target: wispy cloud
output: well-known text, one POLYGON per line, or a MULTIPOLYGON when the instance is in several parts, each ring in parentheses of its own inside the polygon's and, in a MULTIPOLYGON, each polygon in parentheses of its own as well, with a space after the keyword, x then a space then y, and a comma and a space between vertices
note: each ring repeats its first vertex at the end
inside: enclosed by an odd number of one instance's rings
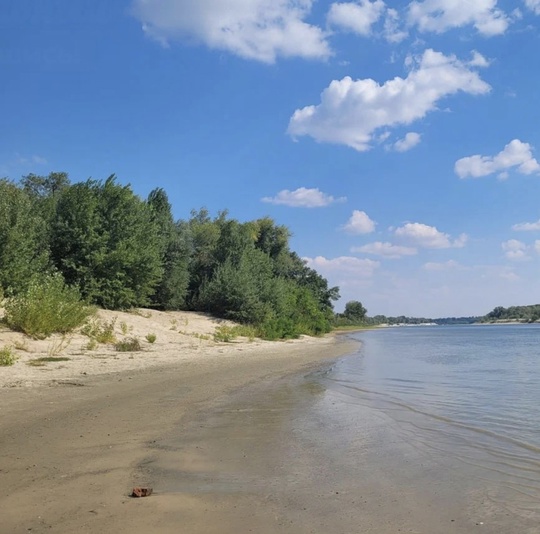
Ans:
POLYGON ((535 222, 530 223, 532 222, 519 223, 512 226, 512 230, 517 231, 539 231, 540 229, 540 218, 539 220, 535 222))
POLYGON ((376 242, 358 247, 352 247, 350 252, 357 253, 365 253, 380 256, 389 259, 398 259, 404 256, 409 256, 416 255, 419 251, 415 248, 396 245, 386 242, 376 242))
POLYGON ((334 203, 346 201, 346 197, 333 198, 333 196, 326 194, 315 188, 306 188, 302 187, 292 191, 286 189, 281 191, 275 197, 265 197, 261 199, 264 202, 279 205, 283 205, 291 207, 298 207, 309 208, 324 207, 334 203))
POLYGON ((413 148, 420 143, 421 139, 421 135, 415 132, 408 132, 405 137, 395 142, 393 146, 394 149, 399 152, 405 152, 413 148))
POLYGON ((358 2, 353 2, 335 3, 331 4, 327 17, 328 23, 332 26, 338 27, 344 30, 367 36, 371 34, 372 27, 381 17, 385 10, 385 3, 381 0, 376 0, 372 1, 366 0, 358 0, 358 2))
POLYGON ((408 20, 410 24, 417 25, 420 31, 442 33, 454 28, 473 25, 479 33, 485 36, 501 35, 507 30, 510 20, 508 16, 501 10, 497 8, 497 0, 425 0, 423 1, 414 1, 409 4, 408 20))

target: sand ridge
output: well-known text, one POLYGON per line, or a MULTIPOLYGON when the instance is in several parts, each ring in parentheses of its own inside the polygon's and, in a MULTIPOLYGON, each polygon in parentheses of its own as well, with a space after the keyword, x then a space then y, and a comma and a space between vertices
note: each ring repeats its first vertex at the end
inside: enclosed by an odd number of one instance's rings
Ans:
POLYGON ((182 362, 195 361, 217 354, 225 358, 238 358, 247 349, 268 352, 279 351, 298 343, 304 345, 329 343, 331 338, 311 338, 307 336, 284 342, 271 342, 258 339, 237 338, 231 342, 214 342, 214 335, 219 326, 235 324, 229 321, 218 319, 203 313, 191 312, 168 312, 146 309, 135 309, 129 312, 100 310, 94 320, 103 325, 114 324, 114 337, 119 341, 135 337, 140 341, 142 350, 134 352, 118 352, 112 344, 92 344, 91 339, 79 331, 64 336, 55 335, 43 340, 35 340, 21 333, 11 331, 5 327, 0 327, 0 348, 9 346, 18 359, 13 366, 0 367, 0 388, 52 386, 65 383, 81 383, 91 376, 125 371, 140 370, 182 362), (68 361, 45 362, 38 359, 52 357, 68 358, 68 361), (146 339, 150 334, 156 337, 152 344, 146 339))

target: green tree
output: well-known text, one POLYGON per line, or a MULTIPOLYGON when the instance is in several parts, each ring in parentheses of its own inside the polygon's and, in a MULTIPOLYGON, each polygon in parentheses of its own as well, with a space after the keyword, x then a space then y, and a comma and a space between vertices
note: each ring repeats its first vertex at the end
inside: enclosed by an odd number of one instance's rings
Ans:
POLYGON ((150 193, 147 201, 151 211, 152 218, 156 225, 159 234, 161 261, 164 270, 162 278, 152 298, 152 303, 158 307, 168 310, 175 310, 185 308, 189 279, 189 270, 190 244, 189 231, 186 224, 181 222, 175 224, 172 213, 172 208, 167 195, 163 189, 157 188, 150 193))
POLYGON ((51 245, 52 255, 56 266, 63 274, 68 284, 79 286, 84 297, 105 308, 118 309, 148 305, 156 287, 162 279, 161 244, 157 226, 148 205, 133 193, 130 187, 117 184, 114 174, 104 182, 92 180, 76 184, 63 191, 57 203, 55 220, 52 228, 53 238, 51 245))
POLYGON ((0 179, 0 287, 5 295, 13 295, 25 289, 32 275, 36 273, 47 271, 49 267, 48 254, 46 243, 46 225, 40 214, 35 211, 28 195, 14 183, 5 179, 0 179))
POLYGON ((343 311, 343 316, 350 320, 354 322, 361 322, 366 318, 367 311, 362 304, 358 301, 350 301, 346 303, 344 313, 343 311))

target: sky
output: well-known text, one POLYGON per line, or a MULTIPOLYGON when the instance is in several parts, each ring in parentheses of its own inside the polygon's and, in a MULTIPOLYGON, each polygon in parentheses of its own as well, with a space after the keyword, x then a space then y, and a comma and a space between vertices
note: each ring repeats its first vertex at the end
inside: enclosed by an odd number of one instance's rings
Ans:
POLYGON ((0 175, 16 180, 30 173, 68 172, 71 180, 104 179, 113 174, 143 198, 156 186, 166 189, 176 218, 188 219, 191 210, 205 207, 214 215, 227 208, 231 217, 244 221, 267 216, 291 229, 291 247, 340 291, 339 312, 349 300, 360 300, 370 314, 434 317, 484 315, 496 306, 540 304, 540 0, 387 0, 107 0, 0 0, 0 114, 3 133, 0 144, 0 175))

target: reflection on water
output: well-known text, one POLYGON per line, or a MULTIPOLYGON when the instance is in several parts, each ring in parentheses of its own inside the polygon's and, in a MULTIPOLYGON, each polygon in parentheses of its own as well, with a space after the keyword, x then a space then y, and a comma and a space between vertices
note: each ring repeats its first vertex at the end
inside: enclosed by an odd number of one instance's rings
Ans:
MULTIPOLYGON (((468 480, 486 481, 492 501, 513 513, 540 520, 540 363, 540 327, 536 325, 464 326, 403 328, 364 332, 356 335, 364 343, 358 354, 340 361, 320 382, 328 388, 327 407, 337 403, 343 407, 341 418, 359 405, 378 410, 392 418, 397 433, 402 439, 433 459, 450 462, 455 476, 468 480)), ((324 403, 317 408, 324 410, 324 403)))

